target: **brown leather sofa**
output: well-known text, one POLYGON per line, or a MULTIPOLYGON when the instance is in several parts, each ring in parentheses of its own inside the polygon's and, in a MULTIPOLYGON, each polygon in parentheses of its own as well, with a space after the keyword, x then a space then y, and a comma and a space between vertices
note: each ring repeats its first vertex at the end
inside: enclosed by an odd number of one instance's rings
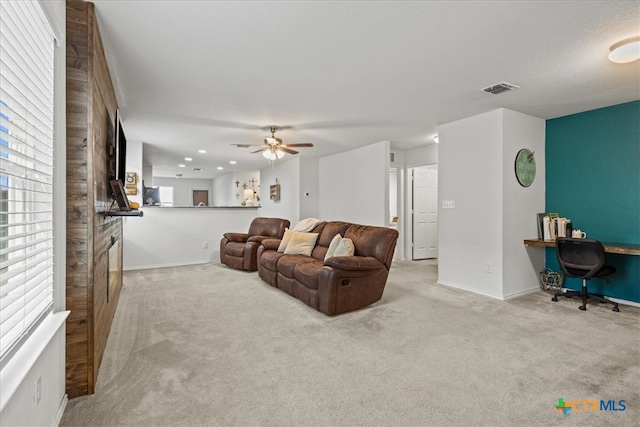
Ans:
POLYGON ((225 233, 220 243, 220 259, 222 263, 232 268, 247 271, 257 271, 257 251, 260 244, 264 239, 271 238, 282 239, 286 227, 290 227, 290 221, 278 218, 274 218, 256 217, 251 224, 248 233, 235 233, 233 232, 225 233))
POLYGON ((308 305, 328 315, 334 315, 362 308, 381 299, 392 261, 398 235, 395 229, 373 226, 359 225, 340 221, 320 223, 311 232, 320 234, 310 256, 276 252, 280 243, 280 239, 264 239, 258 251, 258 276, 268 283, 299 299, 308 305), (342 237, 351 239, 355 247, 355 256, 338 256, 323 261, 331 241, 338 232, 342 237))

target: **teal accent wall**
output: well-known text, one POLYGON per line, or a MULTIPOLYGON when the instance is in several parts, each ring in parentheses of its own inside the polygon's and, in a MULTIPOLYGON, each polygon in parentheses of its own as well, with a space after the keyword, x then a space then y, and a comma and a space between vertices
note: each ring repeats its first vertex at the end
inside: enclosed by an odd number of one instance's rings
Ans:
MULTIPOLYGON (((588 237, 602 241, 640 244, 640 101, 627 103, 554 119, 546 121, 546 212, 555 212, 572 220, 573 226, 586 232, 588 237)), ((607 263, 615 266, 617 271, 610 279, 610 286, 604 280, 592 279, 589 283, 589 290, 609 296, 640 303, 640 256, 607 254, 607 263)), ((546 267, 560 272, 554 249, 546 249, 546 267)), ((581 289, 581 279, 565 278, 565 286, 574 289, 581 289)))

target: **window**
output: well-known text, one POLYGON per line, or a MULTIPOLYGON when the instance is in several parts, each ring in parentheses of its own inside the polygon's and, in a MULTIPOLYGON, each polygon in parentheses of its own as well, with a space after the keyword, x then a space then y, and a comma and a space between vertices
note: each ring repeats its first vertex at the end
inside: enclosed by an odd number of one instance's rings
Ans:
POLYGON ((53 298, 53 111, 54 35, 38 1, 20 2, 1 1, 0 9, 0 358, 26 337, 41 318, 52 310, 53 298))

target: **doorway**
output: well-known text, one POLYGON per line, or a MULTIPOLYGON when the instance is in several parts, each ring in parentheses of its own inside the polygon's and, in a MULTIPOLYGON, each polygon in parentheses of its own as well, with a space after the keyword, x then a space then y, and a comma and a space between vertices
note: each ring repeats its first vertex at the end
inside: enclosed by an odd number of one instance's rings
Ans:
POLYGON ((192 189, 192 194, 193 206, 198 206, 200 207, 205 206, 209 206, 209 189, 192 189))
POLYGON ((438 254, 437 237, 438 220, 437 217, 437 200, 438 202, 437 189, 438 168, 436 164, 413 168, 412 191, 412 259, 415 260, 437 258, 438 254))

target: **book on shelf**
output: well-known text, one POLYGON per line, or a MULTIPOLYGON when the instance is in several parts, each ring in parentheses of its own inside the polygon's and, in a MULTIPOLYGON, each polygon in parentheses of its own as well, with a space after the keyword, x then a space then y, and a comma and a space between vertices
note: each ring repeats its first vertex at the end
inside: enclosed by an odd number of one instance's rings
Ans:
POLYGON ((560 217, 558 213, 537 213, 538 237, 545 240, 555 240, 559 237, 571 237, 572 224, 570 219, 564 217, 560 217))

